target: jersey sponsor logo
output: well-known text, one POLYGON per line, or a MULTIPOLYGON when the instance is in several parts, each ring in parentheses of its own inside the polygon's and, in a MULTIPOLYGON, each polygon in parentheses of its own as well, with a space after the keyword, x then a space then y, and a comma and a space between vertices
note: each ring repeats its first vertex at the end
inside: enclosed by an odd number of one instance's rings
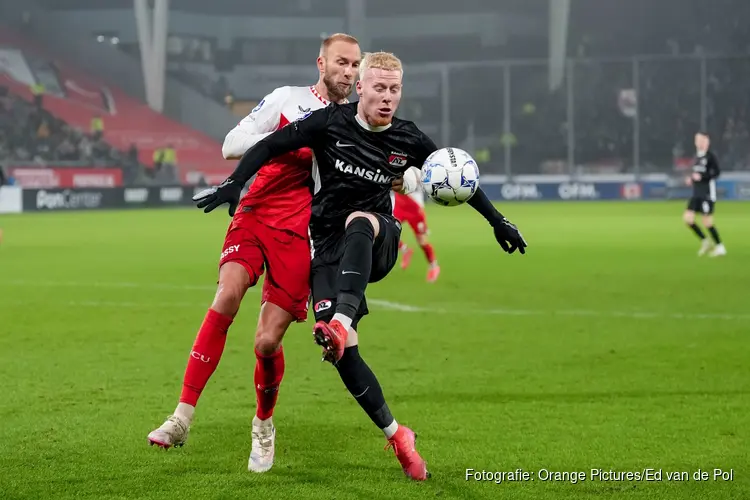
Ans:
POLYGON ((331 308, 332 306, 332 301, 327 299, 325 299, 316 303, 314 307, 314 311, 317 313, 331 308))
POLYGON ((233 245, 224 250, 221 254, 220 259, 223 259, 222 260, 226 257, 231 254, 239 251, 240 246, 239 244, 237 245, 233 245))
POLYGON ((363 167, 355 167, 340 160, 335 160, 335 168, 340 171, 347 174, 352 174, 371 181, 382 184, 390 184, 392 181, 392 176, 381 174, 380 168, 374 171, 363 167))
POLYGON ((260 110, 264 104, 265 102, 265 98, 264 98, 252 109, 250 115, 254 114, 260 110))
POLYGON ((392 153, 389 157, 389 164, 398 167, 405 167, 407 164, 407 160, 406 155, 396 154, 398 153, 392 153))

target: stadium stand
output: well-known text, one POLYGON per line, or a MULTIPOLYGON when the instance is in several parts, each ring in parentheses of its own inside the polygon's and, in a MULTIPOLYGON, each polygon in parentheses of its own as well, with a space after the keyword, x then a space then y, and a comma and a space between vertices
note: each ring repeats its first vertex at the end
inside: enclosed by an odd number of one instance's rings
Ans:
MULTIPOLYGON (((47 138, 39 139, 39 128, 32 129, 31 139, 27 133, 21 141, 21 148, 13 144, 14 155, 28 156, 29 160, 58 161, 60 156, 73 157, 78 154, 87 159, 88 148, 92 148, 92 159, 114 164, 128 157, 131 163, 146 166, 151 175, 130 177, 146 183, 149 177, 156 182, 174 181, 173 177, 190 184, 209 183, 225 177, 228 168, 220 156, 220 144, 212 138, 165 117, 115 87, 105 85, 95 77, 79 71, 67 61, 52 60, 43 49, 4 27, 0 32, 0 84, 7 89, 5 108, 34 119, 27 126, 44 123, 41 133, 47 138), (152 171, 159 150, 164 148, 173 149, 179 162, 173 175, 169 170, 152 171), (82 131, 91 131, 92 122, 97 123, 101 130, 90 138, 82 131), (30 104, 41 100, 41 105, 30 104)), ((15 115, 6 115, 4 120, 9 123, 15 119, 15 115)), ((6 150, 10 144, 10 137, 6 134, 6 150)))

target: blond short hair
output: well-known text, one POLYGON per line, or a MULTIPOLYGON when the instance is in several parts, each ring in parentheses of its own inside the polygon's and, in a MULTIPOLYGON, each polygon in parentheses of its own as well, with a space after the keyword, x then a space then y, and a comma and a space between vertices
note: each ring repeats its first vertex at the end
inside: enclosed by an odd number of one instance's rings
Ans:
POLYGON ((326 54, 328 47, 335 42, 340 41, 348 42, 354 44, 359 45, 358 40, 354 36, 344 33, 335 33, 324 38, 321 43, 319 54, 322 58, 326 54))
POLYGON ((403 68, 400 59, 391 53, 385 52, 372 52, 364 55, 359 67, 359 78, 362 79, 367 69, 397 70, 403 74, 403 68))

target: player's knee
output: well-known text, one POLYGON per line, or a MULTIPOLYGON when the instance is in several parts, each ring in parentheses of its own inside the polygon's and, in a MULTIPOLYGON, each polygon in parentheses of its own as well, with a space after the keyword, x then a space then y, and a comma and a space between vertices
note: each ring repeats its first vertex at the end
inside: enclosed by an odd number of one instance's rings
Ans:
POLYGON ((255 349, 263 355, 269 355, 274 353, 280 346, 286 331, 291 323, 294 321, 294 317, 288 312, 275 304, 270 302, 265 302, 262 307, 255 335, 255 349))
POLYGON ((689 212, 685 212, 683 215, 683 219, 685 223, 689 225, 693 224, 695 219, 695 215, 693 213, 689 212))
POLYGON ((220 313, 231 316, 235 316, 239 308, 241 302, 250 283, 250 279, 248 273, 242 265, 234 262, 230 262, 223 265, 220 271, 219 285, 211 308, 220 313))
POLYGON ((271 355, 280 348, 285 330, 282 330, 259 326, 259 327, 256 331, 254 347, 256 351, 265 356, 271 355))
POLYGON ((356 211, 347 217, 345 226, 347 231, 356 230, 372 233, 373 237, 376 237, 379 233, 379 223, 378 218, 374 215, 369 213, 356 211))
POLYGON ((429 243, 428 238, 426 234, 417 234, 416 238, 418 243, 420 246, 424 246, 428 244, 429 243))
POLYGON ((218 289, 211 307, 219 313, 230 316, 235 316, 239 309, 245 290, 236 284, 224 284, 220 283, 218 289))

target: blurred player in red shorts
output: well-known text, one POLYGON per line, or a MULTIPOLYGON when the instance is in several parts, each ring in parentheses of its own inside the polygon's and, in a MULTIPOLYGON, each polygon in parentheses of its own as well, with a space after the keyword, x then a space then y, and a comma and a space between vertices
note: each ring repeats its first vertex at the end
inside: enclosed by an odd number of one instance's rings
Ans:
MULTIPOLYGON (((440 268, 437 261, 433 247, 428 241, 428 236, 429 232, 423 207, 424 201, 422 191, 418 191, 409 195, 395 193, 394 206, 394 210, 393 214, 400 222, 409 224, 412 228, 415 234, 417 241, 425 255, 429 265, 427 276, 427 282, 435 282, 440 274, 440 268)), ((402 261, 401 266, 404 270, 409 266, 413 252, 403 241, 399 241, 399 249, 402 253, 402 261)))
MULTIPOLYGON (((311 214, 313 157, 310 148, 304 148, 274 159, 262 167, 239 206, 230 206, 232 218, 221 253, 218 289, 198 333, 189 356, 178 406, 164 424, 147 436, 151 443, 166 448, 185 444, 198 399, 218 364, 223 352, 227 334, 247 289, 255 285, 265 270, 266 276, 262 292, 260 314, 255 335, 256 366, 254 375, 257 409, 252 424, 252 448, 247 468, 254 472, 264 472, 272 468, 275 451, 275 431, 272 416, 285 366, 281 341, 291 322, 306 320, 309 298, 309 280, 311 256, 308 227, 311 214)), ((329 100, 341 103, 346 102, 354 86, 361 55, 357 40, 349 35, 335 34, 323 41, 318 59, 319 81, 312 87, 280 87, 264 98, 226 137, 222 150, 225 159, 239 159, 246 151, 273 132, 329 104, 329 100)))

